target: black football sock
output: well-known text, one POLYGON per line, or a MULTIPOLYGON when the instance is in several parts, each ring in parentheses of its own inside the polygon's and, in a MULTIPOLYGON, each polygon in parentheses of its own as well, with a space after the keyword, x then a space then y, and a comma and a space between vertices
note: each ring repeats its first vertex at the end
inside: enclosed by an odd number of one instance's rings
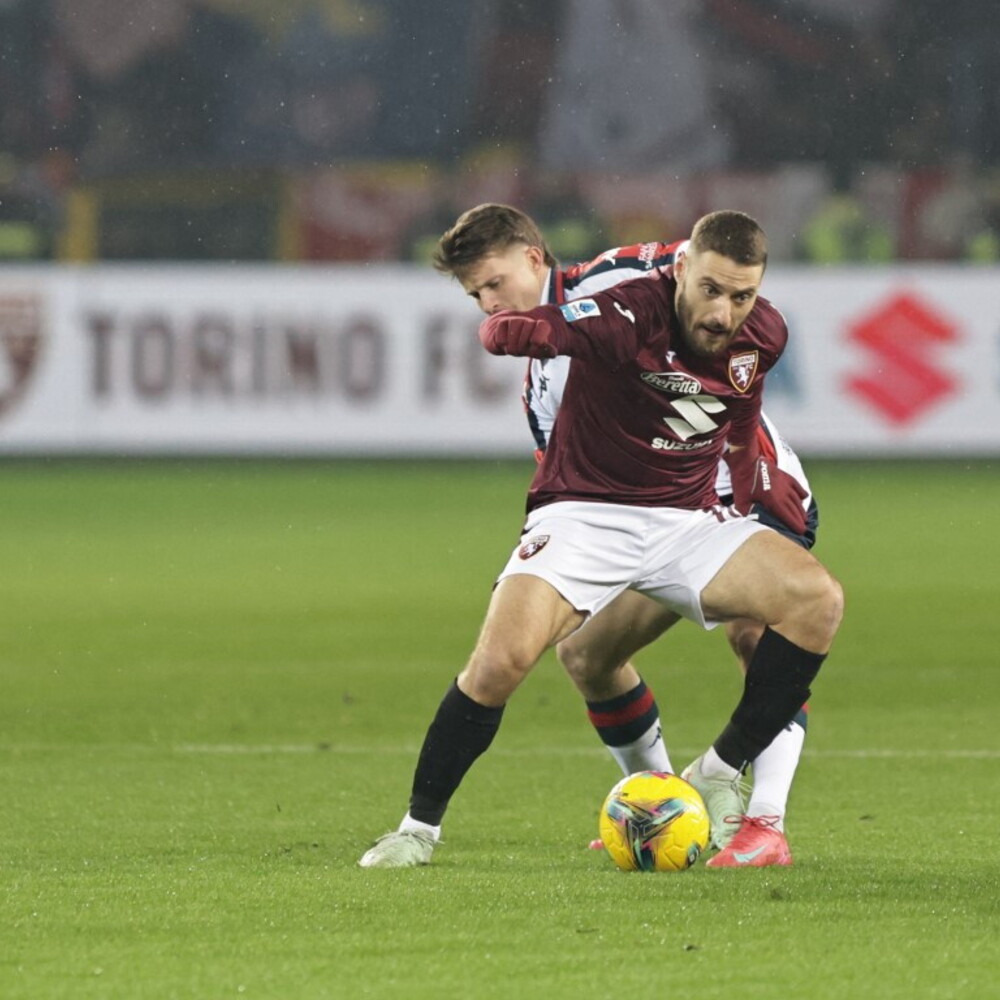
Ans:
POLYGON ((775 737, 800 711, 810 696, 810 685, 827 656, 807 651, 766 627, 748 667, 743 695, 728 724, 714 744, 715 750, 724 762, 741 770, 772 742, 775 737))
POLYGON ((622 695, 603 702, 586 702, 589 719, 603 742, 611 748, 632 743, 649 731, 659 718, 658 708, 652 692, 641 678, 636 687, 622 695))
POLYGON ((632 690, 614 698, 603 701, 586 701, 588 717, 601 739, 625 774, 648 770, 672 772, 672 767, 663 738, 658 707, 653 693, 641 679, 632 690))
POLYGON ((409 811, 411 818, 433 826, 439 826, 452 796, 475 760, 489 747, 499 727, 504 709, 484 706, 465 695, 454 681, 443 699, 425 737, 414 776, 409 811))

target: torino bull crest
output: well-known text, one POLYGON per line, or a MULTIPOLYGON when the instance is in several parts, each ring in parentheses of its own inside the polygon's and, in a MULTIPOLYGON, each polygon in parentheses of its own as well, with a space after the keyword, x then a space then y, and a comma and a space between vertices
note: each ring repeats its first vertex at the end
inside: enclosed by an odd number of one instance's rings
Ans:
POLYGON ((728 370, 730 382, 739 392, 746 392, 753 383, 757 371, 759 357, 758 352, 756 350, 734 355, 729 359, 728 370))

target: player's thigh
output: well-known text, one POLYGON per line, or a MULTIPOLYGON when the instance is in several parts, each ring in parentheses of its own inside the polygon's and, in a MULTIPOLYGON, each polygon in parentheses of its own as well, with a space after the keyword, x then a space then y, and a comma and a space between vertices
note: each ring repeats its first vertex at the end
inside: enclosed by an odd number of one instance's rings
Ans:
POLYGON ((823 587, 830 576, 819 562, 802 547, 772 531, 759 531, 743 543, 702 590, 701 603, 706 617, 725 621, 737 618, 749 618, 766 625, 783 621, 798 602, 806 600, 823 587))
POLYGON ((639 650, 656 639, 680 619, 678 614, 661 604, 634 591, 628 590, 622 593, 578 630, 560 643, 557 650, 560 659, 572 675, 607 672, 617 669, 639 650))
POLYGON ((475 648, 459 679, 460 689, 482 704, 503 704, 545 650, 576 629, 585 619, 585 614, 575 609, 547 582, 536 576, 519 574, 505 577, 496 586, 475 648))

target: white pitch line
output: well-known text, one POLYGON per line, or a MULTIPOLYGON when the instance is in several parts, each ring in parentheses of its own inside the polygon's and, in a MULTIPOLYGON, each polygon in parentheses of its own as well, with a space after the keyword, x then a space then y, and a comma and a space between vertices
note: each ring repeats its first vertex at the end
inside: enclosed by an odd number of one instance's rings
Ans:
POLYGON ((1000 759, 1000 750, 976 749, 933 750, 927 749, 883 749, 829 750, 811 751, 807 749, 803 751, 803 756, 823 758, 894 759, 898 758, 923 759, 1000 759))
MULTIPOLYGON (((294 754, 327 753, 347 756, 416 754, 420 748, 416 746, 378 746, 372 747, 299 744, 268 745, 224 744, 180 744, 173 747, 174 752, 189 754, 249 755, 254 754, 294 754)), ((871 748, 870 749, 816 750, 805 749, 802 756, 820 758, 873 759, 1000 759, 1000 749, 950 749, 946 750, 871 748)), ((604 757, 604 751, 598 747, 550 747, 514 748, 493 747, 491 754, 496 756, 531 757, 559 756, 564 757, 604 757)), ((682 757, 698 754, 699 748, 671 748, 672 752, 682 757)))
MULTIPOLYGON (((348 749, 335 748, 330 746, 311 744, 179 744, 169 748, 174 752, 184 754, 252 755, 256 754, 269 755, 284 755, 323 753, 331 753, 340 754, 345 753, 360 754, 366 752, 358 746, 348 749)), ((398 753, 405 752, 403 748, 395 748, 381 752, 398 753)))
MULTIPOLYGON (((333 756, 415 756, 419 751, 419 744, 369 746, 310 743, 241 744, 231 743, 189 743, 167 744, 145 743, 122 744, 0 743, 0 754, 71 752, 75 754, 115 752, 128 753, 172 753, 186 755, 248 756, 329 754, 333 756)), ((1000 759, 1000 749, 962 748, 935 750, 924 748, 866 748, 813 750, 806 748, 803 753, 804 758, 829 759, 857 759, 861 760, 890 759, 937 760, 1000 759)), ((546 757, 587 758, 605 757, 605 751, 599 746, 538 746, 516 748, 493 747, 489 753, 494 756, 542 758, 546 757)), ((697 755, 704 747, 672 747, 671 751, 678 759, 697 755)))

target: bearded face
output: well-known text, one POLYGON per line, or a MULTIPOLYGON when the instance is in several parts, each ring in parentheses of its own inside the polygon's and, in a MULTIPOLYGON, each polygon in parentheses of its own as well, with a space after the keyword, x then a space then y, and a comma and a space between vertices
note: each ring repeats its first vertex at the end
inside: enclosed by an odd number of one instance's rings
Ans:
POLYGON ((674 265, 677 283, 675 306, 684 340, 692 353, 704 357, 714 357, 724 352, 735 337, 755 304, 765 265, 742 265, 714 251, 689 252, 674 265))

